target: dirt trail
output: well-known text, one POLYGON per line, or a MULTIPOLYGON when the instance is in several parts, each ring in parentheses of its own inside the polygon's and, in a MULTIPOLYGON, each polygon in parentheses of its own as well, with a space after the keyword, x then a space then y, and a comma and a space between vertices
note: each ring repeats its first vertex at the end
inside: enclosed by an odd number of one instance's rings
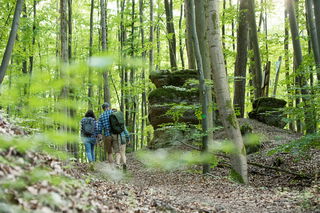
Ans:
POLYGON ((256 187, 252 185, 244 186, 234 183, 222 174, 227 174, 227 169, 223 168, 215 168, 210 175, 203 176, 199 174, 200 168, 195 166, 188 170, 170 171, 172 172, 147 169, 131 155, 129 155, 128 163, 129 173, 132 177, 124 181, 114 182, 97 180, 91 183, 97 194, 101 194, 110 202, 119 204, 119 211, 132 212, 305 212, 316 211, 319 207, 319 189, 317 185, 301 189, 295 188, 295 189, 284 187, 256 187), (312 192, 312 195, 306 192, 312 192))

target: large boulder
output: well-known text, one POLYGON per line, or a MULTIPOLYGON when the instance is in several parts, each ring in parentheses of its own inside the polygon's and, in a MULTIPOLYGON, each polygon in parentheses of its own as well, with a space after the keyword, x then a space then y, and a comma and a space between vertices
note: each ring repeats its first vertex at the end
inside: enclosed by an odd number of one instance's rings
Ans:
POLYGON ((151 81, 155 84, 156 88, 148 94, 149 108, 149 113, 148 117, 151 124, 155 130, 153 139, 149 144, 149 148, 161 148, 171 146, 188 138, 183 131, 172 127, 173 124, 178 123, 185 123, 193 125, 201 122, 196 115, 196 110, 200 108, 198 82, 198 73, 194 70, 183 70, 171 72, 164 70, 165 71, 153 72, 150 76, 151 81), (163 128, 159 127, 166 126, 163 128))
POLYGON ((198 79, 198 74, 196 70, 181 70, 173 72, 171 72, 168 70, 159 70, 161 71, 153 72, 151 73, 149 78, 155 85, 158 88, 160 88, 164 86, 170 86, 168 85, 174 86, 181 87, 190 79, 198 79))
POLYGON ((283 111, 284 108, 286 104, 285 100, 269 97, 264 97, 256 99, 253 103, 253 109, 249 114, 249 118, 257 120, 271 126, 279 127, 280 128, 284 128, 286 124, 287 123, 283 121, 286 117, 286 116, 283 111))
POLYGON ((167 71, 163 71, 155 72, 150 75, 150 78, 157 88, 150 92, 148 96, 149 106, 149 120, 154 129, 158 129, 163 124, 170 124, 178 122, 182 122, 190 124, 199 124, 199 120, 195 113, 195 109, 199 107, 199 93, 198 84, 194 82, 197 80, 197 72, 192 70, 183 70, 179 71, 171 72, 167 71))
POLYGON ((200 120, 196 117, 194 109, 193 109, 189 107, 182 109, 172 109, 173 105, 150 105, 149 110, 149 116, 148 116, 150 124, 156 129, 160 128, 161 124, 165 124, 178 122, 182 122, 190 124, 199 124, 200 120), (173 111, 172 113, 168 113, 172 115, 167 114, 169 110, 173 111), (181 112, 173 112, 179 110, 181 112), (176 114, 176 118, 174 115, 171 114, 176 114))
POLYGON ((158 88, 149 93, 149 97, 148 95, 149 104, 152 105, 158 104, 159 105, 163 104, 176 103, 176 104, 181 103, 191 104, 195 103, 199 103, 199 91, 197 90, 190 90, 185 88, 177 87, 167 87, 165 88, 158 88))

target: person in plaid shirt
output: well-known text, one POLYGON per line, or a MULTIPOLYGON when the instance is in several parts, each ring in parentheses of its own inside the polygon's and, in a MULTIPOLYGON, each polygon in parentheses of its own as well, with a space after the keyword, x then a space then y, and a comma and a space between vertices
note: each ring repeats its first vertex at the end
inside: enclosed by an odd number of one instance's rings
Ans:
POLYGON ((117 135, 113 135, 111 132, 111 128, 109 119, 110 115, 114 112, 110 109, 110 107, 109 103, 105 103, 101 106, 104 111, 100 116, 98 122, 98 137, 103 139, 104 146, 104 150, 106 150, 108 154, 108 161, 109 163, 113 163, 113 159, 112 154, 113 151, 118 155, 120 156, 120 150, 119 145, 117 142, 117 135))

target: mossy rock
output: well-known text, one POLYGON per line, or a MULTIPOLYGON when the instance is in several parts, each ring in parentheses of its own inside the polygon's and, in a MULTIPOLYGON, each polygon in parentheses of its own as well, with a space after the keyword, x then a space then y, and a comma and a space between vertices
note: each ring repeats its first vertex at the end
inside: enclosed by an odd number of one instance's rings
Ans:
POLYGON ((191 124, 198 124, 202 121, 199 121, 195 114, 195 111, 190 109, 186 110, 182 115, 182 116, 177 119, 177 121, 174 121, 173 117, 166 115, 167 111, 171 109, 172 105, 149 105, 149 113, 148 118, 150 123, 153 127, 154 129, 158 129, 163 124, 169 123, 180 122, 191 124))
POLYGON ((257 108, 253 110, 256 111, 258 113, 268 113, 277 112, 281 112, 281 108, 274 108, 267 106, 260 106, 257 108))
POLYGON ((154 131, 154 136, 153 138, 148 145, 148 148, 153 149, 166 148, 170 147, 177 146, 181 145, 181 142, 186 142, 187 139, 184 134, 183 131, 177 129, 173 127, 169 127, 165 129, 158 129, 154 131))
POLYGON ((257 120, 268 125, 273 126, 280 128, 284 128, 286 124, 287 123, 282 120, 287 117, 286 116, 283 112, 279 111, 276 111, 258 112, 254 110, 251 112, 249 112, 249 118, 257 120))
POLYGON ((162 70, 158 72, 152 72, 149 77, 152 82, 154 83, 157 88, 160 88, 164 86, 173 86, 182 87, 188 79, 198 79, 198 74, 196 70, 182 70, 171 72, 168 70, 162 70))
POLYGON ((181 88, 157 88, 150 93, 148 97, 149 102, 152 106, 154 104, 175 103, 179 103, 184 102, 188 104, 197 103, 199 102, 199 91, 197 90, 188 90, 181 88))
POLYGON ((287 102, 285 100, 281 99, 279 99, 271 97, 262 97, 255 100, 254 99, 253 105, 253 109, 255 109, 259 107, 277 108, 281 108, 285 107, 285 106, 287 102))

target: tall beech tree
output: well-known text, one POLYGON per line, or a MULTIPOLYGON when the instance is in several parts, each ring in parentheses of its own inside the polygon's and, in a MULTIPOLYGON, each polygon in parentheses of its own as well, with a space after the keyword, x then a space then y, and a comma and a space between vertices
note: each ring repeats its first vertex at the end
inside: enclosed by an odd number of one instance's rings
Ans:
MULTIPOLYGON (((202 110, 206 109, 206 119, 201 122, 205 122, 205 125, 206 129, 207 139, 206 137, 207 142, 203 141, 204 152, 206 151, 208 143, 212 143, 213 139, 213 131, 214 123, 213 116, 214 118, 213 100, 213 96, 212 92, 211 85, 207 85, 212 81, 211 65, 210 64, 209 51, 207 47, 208 42, 207 35, 207 26, 206 15, 207 1, 194 1, 195 6, 196 30, 197 34, 200 52, 201 56, 204 81, 205 86, 204 91, 200 95, 202 99, 203 104, 207 105, 206 108, 202 107, 202 110)), ((209 170, 208 165, 204 165, 204 172, 207 172, 209 170)), ((199 85, 202 86, 204 85, 199 85)))
MULTIPOLYGON (((196 69, 196 62, 194 50, 192 43, 192 33, 191 29, 187 27, 186 30, 186 45, 188 64, 188 68, 191 69, 196 69)), ((192 22, 191 11, 190 13, 191 9, 190 10, 189 5, 188 1, 190 0, 184 0, 185 10, 185 14, 186 26, 190 26, 190 22, 192 22)))
MULTIPOLYGON (((90 24, 89 41, 89 57, 92 57, 93 51, 93 23, 94 5, 95 0, 91 0, 90 9, 90 24)), ((92 82, 92 69, 93 68, 89 67, 88 74, 88 108, 92 108, 93 87, 92 82)))
POLYGON ((249 33, 253 51, 254 53, 253 57, 254 59, 254 71, 253 75, 255 91, 255 98, 258 98, 262 96, 262 72, 261 61, 259 44, 258 39, 256 22, 255 13, 255 0, 248 0, 248 21, 250 29, 249 33))
POLYGON ((245 99, 246 77, 247 58, 248 52, 248 14, 248 0, 241 0, 239 8, 238 24, 237 37, 237 53, 234 71, 235 80, 234 81, 234 105, 235 109, 239 111, 238 117, 243 118, 245 109, 245 99))
POLYGON ((315 23, 316 26, 317 36, 319 47, 320 45, 320 11, 319 13, 320 9, 320 1, 318 0, 313 0, 314 6, 315 23))
MULTIPOLYGON (((208 148, 208 119, 209 103, 209 99, 212 97, 208 97, 210 88, 206 86, 205 77, 203 69, 203 59, 200 50, 200 46, 198 38, 197 30, 196 25, 196 20, 195 9, 194 0, 190 0, 189 2, 188 0, 188 7, 191 11, 190 10, 191 16, 191 21, 189 26, 186 26, 191 28, 193 44, 193 47, 195 51, 197 65, 197 69, 199 74, 199 88, 201 100, 202 112, 202 129, 204 133, 204 136, 202 137, 203 151, 203 152, 207 152, 208 148)), ((209 167, 208 165, 204 165, 203 169, 203 173, 205 173, 209 172, 209 167)))
POLYGON ((164 0, 166 17, 167 36, 168 41, 169 45, 170 64, 172 70, 176 70, 177 69, 176 50, 176 38, 174 25, 173 14, 173 0, 164 0))
POLYGON ((210 56, 213 75, 218 108, 220 117, 228 137, 233 141, 234 147, 231 157, 232 173, 239 179, 237 180, 244 183, 248 183, 247 170, 247 162, 246 153, 240 129, 231 101, 226 72, 223 53, 222 48, 222 44, 220 32, 219 15, 219 0, 208 0, 208 42, 210 50, 210 56))
MULTIPOLYGON (((105 0, 100 0, 101 21, 100 23, 101 25, 101 31, 102 47, 102 51, 107 51, 107 38, 106 19, 106 11, 105 0)), ((104 85, 104 101, 110 103, 111 99, 109 81, 109 75, 108 70, 105 70, 103 73, 104 85)))
POLYGON ((5 51, 3 57, 0 68, 0 85, 1 85, 5 76, 6 71, 11 57, 12 52, 16 38, 17 30, 18 30, 20 17, 22 10, 24 1, 22 0, 17 0, 15 9, 14 16, 12 23, 12 25, 9 37, 5 51))
MULTIPOLYGON (((310 33, 312 47, 315 63, 317 67, 317 78, 319 82, 320 80, 320 52, 317 34, 317 31, 316 26, 314 20, 314 12, 312 8, 313 6, 313 1, 311 0, 305 0, 305 2, 308 26, 310 33)), ((318 13, 320 13, 319 11, 318 13)))

